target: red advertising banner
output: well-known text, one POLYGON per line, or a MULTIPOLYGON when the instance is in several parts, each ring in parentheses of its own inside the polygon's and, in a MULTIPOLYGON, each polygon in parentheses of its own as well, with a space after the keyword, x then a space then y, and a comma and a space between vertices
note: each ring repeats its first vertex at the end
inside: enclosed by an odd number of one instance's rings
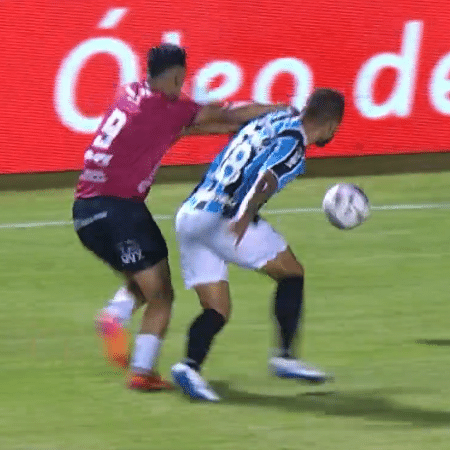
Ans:
MULTIPOLYGON (((229 101, 252 100, 263 102, 289 100, 300 109, 313 87, 335 87, 346 95, 347 102, 344 122, 334 142, 323 149, 310 148, 309 157, 450 151, 450 3, 445 0, 387 2, 383 0, 317 0, 311 2, 268 0, 251 1, 225 0, 181 0, 63 1, 37 0, 33 2, 5 0, 0 3, 1 76, 0 91, 0 173, 74 170, 81 168, 84 152, 109 102, 113 99, 118 85, 145 76, 146 53, 149 47, 164 41, 179 43, 188 50, 188 74, 185 91, 200 101, 218 100, 229 101)), ((191 137, 179 142, 166 156, 163 163, 167 165, 195 164, 209 162, 226 140, 222 137, 197 138, 191 137)))

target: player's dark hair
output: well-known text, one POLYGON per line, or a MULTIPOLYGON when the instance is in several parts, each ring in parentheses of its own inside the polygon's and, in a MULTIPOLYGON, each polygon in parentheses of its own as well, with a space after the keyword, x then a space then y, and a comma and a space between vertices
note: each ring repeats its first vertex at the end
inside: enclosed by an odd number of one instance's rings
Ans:
POLYGON ((166 43, 150 49, 147 56, 148 74, 153 78, 161 74, 165 71, 175 66, 179 66, 186 67, 186 53, 184 49, 175 45, 166 43))
POLYGON ((331 89, 320 88, 315 90, 308 100, 304 114, 304 119, 313 120, 319 124, 323 124, 330 120, 334 120, 341 122, 344 112, 345 100, 343 95, 339 92, 331 89))

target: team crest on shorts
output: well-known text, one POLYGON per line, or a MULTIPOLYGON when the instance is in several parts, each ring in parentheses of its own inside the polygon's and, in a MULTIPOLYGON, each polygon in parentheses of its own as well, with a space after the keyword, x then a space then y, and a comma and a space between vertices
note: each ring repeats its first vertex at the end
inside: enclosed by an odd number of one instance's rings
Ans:
POLYGON ((138 262, 144 258, 142 251, 138 243, 134 240, 127 240, 120 243, 119 242, 118 247, 121 253, 121 259, 124 265, 138 262))

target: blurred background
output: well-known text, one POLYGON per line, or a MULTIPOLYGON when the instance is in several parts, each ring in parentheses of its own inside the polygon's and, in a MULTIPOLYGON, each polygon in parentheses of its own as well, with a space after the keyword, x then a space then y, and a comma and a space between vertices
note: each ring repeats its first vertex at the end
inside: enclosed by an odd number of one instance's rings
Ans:
MULTIPOLYGON (((0 174, 77 171, 81 168, 84 150, 108 105, 114 97, 118 85, 145 77, 147 52, 150 47, 164 41, 182 45, 188 51, 188 75, 184 92, 198 101, 253 101, 264 102, 289 101, 300 109, 313 87, 332 87, 342 91, 347 99, 345 120, 335 142, 325 149, 310 149, 308 157, 315 158, 443 152, 450 150, 448 120, 450 113, 449 83, 450 60, 448 31, 450 11, 447 2, 436 0, 425 2, 406 0, 387 5, 385 0, 362 1, 354 0, 279 3, 263 0, 257 4, 232 0, 212 1, 147 1, 112 2, 107 0, 54 2, 49 0, 38 0, 33 2, 3 1, 0 5, 1 56, 3 64, 0 74, 0 96, 2 107, 0 119, 0 174)), ((195 165, 209 162, 226 139, 216 137, 182 141, 165 156, 163 166, 195 165)))

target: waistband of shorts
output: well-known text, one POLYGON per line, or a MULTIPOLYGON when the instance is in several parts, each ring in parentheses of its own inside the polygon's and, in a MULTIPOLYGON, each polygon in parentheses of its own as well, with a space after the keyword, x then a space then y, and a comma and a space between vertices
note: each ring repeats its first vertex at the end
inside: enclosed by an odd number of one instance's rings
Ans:
POLYGON ((88 204, 102 201, 113 203, 139 204, 145 204, 145 200, 136 199, 134 198, 114 196, 98 195, 91 197, 75 197, 73 202, 84 203, 88 204))

